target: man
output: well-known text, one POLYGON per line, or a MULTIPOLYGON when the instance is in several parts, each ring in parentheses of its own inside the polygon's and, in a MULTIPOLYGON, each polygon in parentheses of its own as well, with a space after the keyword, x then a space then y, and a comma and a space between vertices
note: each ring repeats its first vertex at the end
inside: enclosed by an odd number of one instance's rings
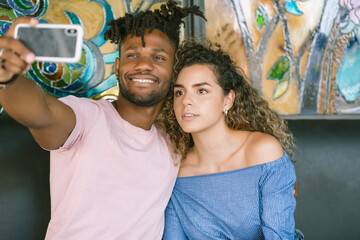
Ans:
POLYGON ((204 17, 197 7, 181 8, 171 1, 161 6, 161 10, 142 12, 137 15, 127 14, 123 17, 110 22, 110 29, 105 33, 105 38, 120 44, 120 57, 116 59, 115 68, 120 88, 119 98, 113 104, 104 100, 96 101, 71 96, 59 99, 47 95, 33 82, 22 75, 34 60, 34 55, 18 41, 13 39, 14 27, 20 23, 38 24, 36 19, 20 18, 16 20, 5 36, 0 38, 0 103, 8 114, 20 123, 28 127, 33 136, 40 146, 51 151, 51 172, 50 176, 51 196, 51 219, 45 239, 161 239, 164 223, 164 211, 171 194, 178 168, 174 163, 166 141, 153 124, 159 112, 169 88, 174 54, 179 42, 179 28, 183 18, 191 13, 204 17))

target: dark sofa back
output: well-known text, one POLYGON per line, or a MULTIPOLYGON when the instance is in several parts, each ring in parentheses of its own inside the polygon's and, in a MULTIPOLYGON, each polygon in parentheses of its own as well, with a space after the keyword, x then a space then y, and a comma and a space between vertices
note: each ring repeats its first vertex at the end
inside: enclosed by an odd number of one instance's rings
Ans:
MULTIPOLYGON (((289 120, 289 126, 293 131, 297 140, 297 146, 296 155, 297 161, 295 165, 299 182, 299 192, 295 217, 297 227, 303 231, 306 239, 348 239, 359 239, 360 233, 360 146, 360 120, 289 120)), ((44 238, 50 214, 49 179, 49 153, 40 148, 35 142, 27 129, 17 123, 8 116, 0 116, 0 240, 32 239, 37 240, 44 238)))
POLYGON ((299 183, 299 193, 297 203, 297 208, 295 214, 296 226, 302 230, 306 239, 321 239, 334 240, 343 239, 352 240, 359 239, 360 233, 360 131, 360 120, 289 120, 289 126, 293 131, 297 140, 296 158, 298 159, 295 166, 299 183))
POLYGON ((38 146, 27 129, 14 121, 10 117, 2 115, 0 118, 0 240, 18 240, 22 239, 33 240, 37 240, 44 239, 47 227, 50 217, 49 165, 49 153, 38 146))

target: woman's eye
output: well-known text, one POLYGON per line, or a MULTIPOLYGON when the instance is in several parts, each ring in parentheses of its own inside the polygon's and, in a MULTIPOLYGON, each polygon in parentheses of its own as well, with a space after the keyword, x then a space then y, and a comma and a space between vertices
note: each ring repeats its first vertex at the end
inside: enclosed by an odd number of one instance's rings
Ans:
POLYGON ((205 89, 200 89, 197 91, 201 94, 204 94, 209 92, 205 89))
POLYGON ((183 95, 183 91, 177 90, 179 91, 175 91, 174 94, 176 97, 183 95))

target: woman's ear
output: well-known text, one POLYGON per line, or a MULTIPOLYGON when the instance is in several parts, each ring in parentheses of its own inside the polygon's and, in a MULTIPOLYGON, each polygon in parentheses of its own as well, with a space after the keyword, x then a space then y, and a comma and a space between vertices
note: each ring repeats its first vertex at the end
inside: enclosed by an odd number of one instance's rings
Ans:
POLYGON ((225 95, 224 100, 224 110, 228 110, 232 107, 235 100, 235 92, 232 90, 231 89, 227 95, 225 95))

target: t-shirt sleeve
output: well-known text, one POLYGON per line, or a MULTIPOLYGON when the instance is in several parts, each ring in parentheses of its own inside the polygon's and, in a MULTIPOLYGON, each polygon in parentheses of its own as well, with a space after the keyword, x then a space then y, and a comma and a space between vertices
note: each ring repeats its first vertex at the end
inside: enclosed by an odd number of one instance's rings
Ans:
POLYGON ((170 200, 167 207, 165 211, 165 227, 164 234, 162 239, 165 240, 187 240, 187 238, 181 226, 181 224, 175 210, 171 200, 170 200))
POLYGON ((268 163, 263 165, 262 171, 262 175, 260 179, 260 213, 262 229, 265 239, 269 239, 273 240, 280 239, 296 239, 294 213, 296 205, 296 201, 293 195, 293 191, 296 179, 296 175, 294 166, 286 154, 281 158, 286 158, 268 163))
POLYGON ((75 145, 82 137, 87 127, 92 125, 88 121, 92 121, 96 115, 98 109, 97 105, 92 103, 93 100, 74 97, 75 96, 68 96, 63 98, 59 98, 59 102, 60 101, 72 108, 76 117, 76 123, 74 128, 69 136, 65 142, 60 148, 54 151, 66 150, 69 149, 75 145))

